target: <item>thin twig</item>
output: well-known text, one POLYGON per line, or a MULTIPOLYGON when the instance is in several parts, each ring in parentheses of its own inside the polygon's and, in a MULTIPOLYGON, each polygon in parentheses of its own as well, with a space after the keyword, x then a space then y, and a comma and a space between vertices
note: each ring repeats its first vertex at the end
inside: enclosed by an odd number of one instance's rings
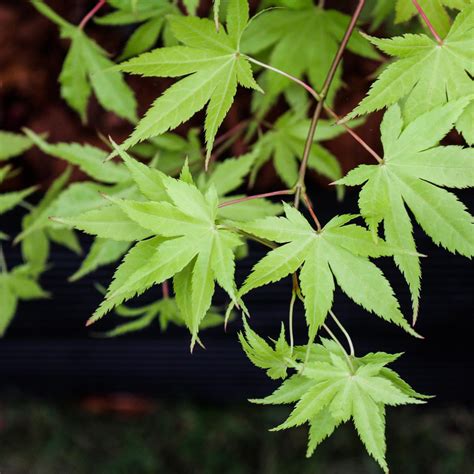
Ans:
MULTIPOLYGON (((366 151, 370 153, 373 158, 379 163, 383 163, 383 159, 355 132, 346 124, 342 117, 339 116, 335 111, 325 104, 324 103, 323 108, 330 116, 336 120, 336 124, 342 126, 366 151)), ((246 55, 246 59, 265 68, 285 77, 299 85, 309 92, 310 94, 315 100, 320 101, 321 97, 313 88, 298 78, 279 69, 254 59, 246 55)))
POLYGON ((218 207, 221 208, 247 201, 257 199, 270 197, 274 196, 285 195, 290 195, 294 194, 294 190, 290 189, 285 190, 277 191, 250 196, 248 196, 236 199, 221 203, 218 207))
MULTIPOLYGON (((348 363, 352 371, 355 371, 351 360, 352 352, 350 356, 342 344, 336 336, 325 323, 322 326, 333 340, 336 342, 343 352, 348 363)), ((295 274, 293 277, 293 286, 296 295, 304 305, 304 298, 301 292, 298 281, 295 274)), ((311 348, 311 346, 314 342, 314 337, 308 341, 308 343, 302 370, 303 370, 307 363, 308 362, 311 348)), ((354 349, 351 343, 351 351, 354 349)))
POLYGON ((165 280, 162 284, 162 291, 163 299, 168 299, 169 297, 170 292, 169 291, 169 284, 168 280, 165 280))
POLYGON ((303 81, 294 76, 279 69, 257 60, 249 56, 246 56, 246 59, 251 62, 285 77, 294 82, 298 84, 302 87, 306 89, 318 102, 321 98, 319 94, 310 86, 303 81))
POLYGON ((290 349, 290 354, 293 355, 294 347, 294 336, 293 323, 294 307, 296 299, 296 293, 293 289, 290 302, 289 313, 289 323, 288 321, 289 327, 290 349))
POLYGON ((443 45, 443 40, 436 30, 424 11, 417 0, 412 0, 412 2, 415 7, 419 13, 421 17, 425 23, 440 46, 443 45))
POLYGON ((306 193, 307 192, 303 192, 303 198, 305 202, 307 208, 312 218, 316 225, 318 231, 321 231, 322 229, 320 222, 315 213, 311 202, 309 198, 306 193))
POLYGON ((92 10, 83 18, 78 27, 79 29, 83 30, 86 25, 95 14, 106 4, 107 0, 99 0, 98 2, 92 10))
POLYGON ((294 204, 298 208, 301 192, 304 187, 304 183, 309 157, 317 126, 323 110, 325 101, 327 95, 343 55, 361 12, 365 4, 365 0, 360 0, 353 14, 337 52, 332 63, 319 95, 320 99, 315 109, 311 122, 304 149, 303 156, 299 171, 299 175, 296 190, 294 204))
POLYGON ((323 324, 323 327, 330 336, 340 347, 345 357, 352 372, 354 372, 354 366, 353 366, 351 358, 347 352, 342 344, 331 330, 326 324, 323 324))
POLYGON ((331 316, 336 323, 339 328, 346 338, 347 341, 350 349, 350 355, 354 357, 355 353, 354 346, 349 334, 332 310, 329 311, 329 312, 331 316))

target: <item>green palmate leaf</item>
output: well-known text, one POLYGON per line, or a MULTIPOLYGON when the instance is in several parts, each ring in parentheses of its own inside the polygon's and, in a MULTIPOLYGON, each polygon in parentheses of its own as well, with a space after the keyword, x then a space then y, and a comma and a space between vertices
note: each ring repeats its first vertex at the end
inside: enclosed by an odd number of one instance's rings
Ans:
POLYGON ((224 196, 242 186, 244 182, 244 178, 249 174, 256 157, 256 153, 252 152, 239 157, 227 159, 222 162, 216 164, 211 171, 211 174, 203 173, 202 176, 205 181, 202 187, 207 189, 210 185, 214 187, 219 196, 224 196))
POLYGON ((140 23, 128 40, 120 59, 123 60, 142 53, 152 48, 156 43, 162 32, 165 42, 170 35, 168 29, 165 19, 167 15, 172 13, 179 14, 178 8, 167 0, 153 0, 127 1, 123 2, 109 2, 116 10, 108 14, 97 19, 97 23, 105 25, 126 25, 140 23))
POLYGON ((256 264, 240 291, 241 296, 253 289, 277 281, 296 271, 301 267, 300 277, 301 287, 304 297, 307 324, 309 328, 310 338, 314 337, 318 329, 323 323, 332 305, 335 286, 334 277, 342 289, 349 297, 369 311, 400 326, 413 335, 417 335, 403 317, 391 286, 382 273, 368 258, 394 254, 395 249, 386 245, 383 241, 375 243, 367 230, 354 224, 346 224, 356 216, 338 216, 331 221, 319 232, 315 231, 298 210, 285 205, 286 217, 269 217, 255 222, 235 224, 241 229, 258 237, 285 244, 270 252, 256 264))
POLYGON ((209 310, 216 281, 229 295, 233 300, 237 301, 234 279, 234 250, 242 243, 236 235, 218 225, 216 221, 218 197, 213 186, 204 194, 192 183, 171 178, 134 160, 117 147, 118 152, 124 160, 137 184, 144 194, 152 200, 156 196, 159 200, 141 201, 111 198, 117 209, 107 208, 69 220, 70 224, 99 236, 109 238, 109 228, 116 229, 112 233, 119 237, 131 239, 145 238, 150 234, 158 236, 141 242, 131 249, 118 269, 104 301, 91 318, 92 323, 116 306, 151 287, 175 276, 175 290, 177 303, 192 334, 192 345, 196 342, 201 321, 209 310), (137 236, 138 229, 145 229, 145 235, 137 236), (135 223, 135 231, 131 223, 135 223), (162 199, 165 192, 166 200, 162 199))
POLYGON ((196 12, 199 5, 200 0, 184 0, 183 3, 184 4, 189 15, 196 15, 196 12))
MULTIPOLYGON (((256 146, 260 155, 256 161, 252 174, 253 178, 264 163, 272 157, 275 168, 282 181, 290 188, 294 186, 298 178, 299 161, 303 153, 306 138, 310 125, 310 120, 302 119, 287 112, 275 122, 273 130, 266 133, 259 141, 256 146)), ((341 168, 336 158, 326 149, 316 142, 333 139, 342 133, 342 129, 334 126, 328 121, 320 119, 308 160, 308 167, 333 181, 341 177, 341 168)))
MULTIPOLYGON (((130 308, 124 305, 120 306, 116 309, 116 313, 122 317, 127 318, 127 322, 119 325, 114 329, 103 334, 106 337, 115 337, 138 331, 150 326, 155 320, 159 320, 159 325, 162 332, 166 331, 169 325, 172 324, 181 327, 185 326, 185 320, 176 300, 172 298, 164 298, 164 299, 143 307, 134 308, 130 308)), ((204 329, 222 325, 224 321, 223 317, 212 309, 205 315, 200 328, 204 329)))
POLYGON ((250 328, 245 317, 244 320, 244 333, 240 332, 238 336, 243 349, 247 356, 254 365, 260 368, 266 369, 268 376, 273 379, 286 378, 287 374, 288 366, 286 359, 291 357, 291 348, 286 342, 284 326, 282 326, 279 338, 275 343, 274 348, 250 328))
MULTIPOLYGON (((322 86, 350 19, 349 17, 335 10, 325 10, 314 6, 312 2, 306 2, 304 9, 287 10, 277 9, 261 15, 250 24, 245 33, 242 44, 242 51, 249 54, 261 53, 271 47, 270 60, 271 65, 300 78, 304 75, 308 76, 311 84, 316 90, 320 90, 322 86)), ((270 104, 279 93, 290 85, 290 81, 282 76, 265 71, 265 88, 270 104)), ((359 35, 353 34, 348 44, 348 50, 367 58, 376 59, 378 55, 368 42, 359 35)), ((332 85, 328 99, 330 103, 333 99, 335 94, 342 84, 342 66, 340 66, 332 85)))
POLYGON ((474 5, 470 5, 458 14, 442 45, 425 35, 407 35, 386 39, 369 38, 371 42, 384 52, 399 59, 388 65, 371 88, 368 94, 348 117, 368 113, 391 105, 404 98, 402 111, 405 119, 409 122, 438 106, 467 96, 471 96, 471 102, 456 121, 456 127, 470 145, 474 143, 474 106, 472 99, 474 92, 474 83, 472 79, 474 72, 474 57, 471 53, 474 49, 474 37, 472 33, 474 14, 474 5))
POLYGON ((0 194, 0 215, 14 208, 37 189, 36 186, 20 191, 16 191, 2 194, 0 194))
POLYGON ((143 228, 130 218, 118 207, 114 205, 104 206, 98 209, 91 210, 72 218, 68 218, 56 219, 57 222, 73 227, 86 233, 91 234, 103 239, 108 239, 120 241, 130 242, 142 240, 151 236, 151 232, 143 228))
MULTIPOLYGON (((0 131, 0 162, 8 160, 25 152, 32 146, 32 142, 26 137, 22 135, 4 131, 0 131)), ((9 211, 18 205, 27 197, 33 193, 37 188, 36 185, 23 190, 0 194, 0 215, 9 211)), ((6 166, 1 168, 0 169, 0 184, 11 175, 11 166, 6 166)))
POLYGON ((43 291, 29 271, 28 266, 19 266, 8 272, 6 268, 0 268, 0 337, 4 335, 15 314, 19 300, 28 300, 48 297, 47 293, 43 291))
MULTIPOLYGON (((431 23, 439 35, 445 37, 449 30, 451 23, 449 15, 445 7, 458 9, 460 10, 469 5, 470 0, 419 0, 419 4, 429 19, 431 23)), ((397 0, 396 5, 396 16, 395 20, 397 23, 404 22, 409 20, 418 14, 412 0, 397 0)))
POLYGON ((399 389, 400 385, 393 376, 385 374, 395 373, 384 366, 392 361, 396 356, 391 357, 387 354, 371 354, 371 359, 380 362, 374 363, 362 358, 350 357, 350 364, 341 356, 339 347, 324 342, 324 346, 314 345, 309 362, 295 366, 300 372, 286 380, 282 384, 272 395, 260 400, 251 400, 255 403, 270 404, 296 404, 288 419, 273 430, 286 429, 306 423, 310 424, 307 456, 311 455, 316 447, 342 423, 352 419, 360 437, 367 450, 381 466, 384 471, 389 472, 385 457, 386 448, 385 439, 385 405, 392 406, 423 403, 414 391, 409 395, 405 392, 412 389, 406 383, 407 389, 399 389))
MULTIPOLYGON (((392 106, 386 113, 381 128, 385 156, 383 164, 374 166, 365 165, 352 171, 338 183, 349 185, 364 184, 359 197, 359 204, 362 214, 369 224, 375 228, 383 221, 386 241, 393 246, 402 246, 415 252, 415 244, 412 233, 412 226, 406 207, 410 208, 416 220, 434 242, 452 252, 457 252, 466 256, 474 256, 474 238, 472 217, 454 195, 442 189, 441 186, 463 188, 474 185, 474 154, 472 149, 455 146, 436 146, 457 121, 470 99, 462 99, 447 104, 424 114, 403 128, 403 122, 399 105, 392 106)), ((418 308, 421 273, 419 259, 416 255, 395 254, 394 258, 409 284, 412 295, 415 319, 418 308)))
POLYGON ((94 271, 99 267, 113 263, 121 259, 125 253, 130 249, 130 242, 114 240, 97 238, 92 245, 87 255, 81 264, 80 268, 68 279, 71 281, 76 281, 94 271))
POLYGON ((108 153, 98 148, 88 145, 81 145, 77 143, 62 143, 52 144, 48 143, 38 135, 29 129, 25 129, 26 134, 36 146, 37 146, 45 153, 65 161, 80 168, 86 174, 98 181, 112 184, 130 180, 130 175, 124 166, 110 161, 105 161, 108 155, 108 153))
POLYGON ((17 308, 18 300, 15 294, 10 287, 8 283, 8 279, 6 275, 2 273, 0 276, 0 336, 3 336, 7 328, 14 316, 17 308))
POLYGON ((0 168, 0 184, 7 178, 11 171, 11 167, 9 166, 4 166, 6 167, 0 168))
MULTIPOLYGON (((78 253, 80 249, 77 239, 70 229, 60 222, 62 218, 70 218, 102 208, 111 204, 103 197, 104 193, 116 197, 139 198, 139 193, 135 186, 128 183, 120 183, 113 186, 109 186, 86 182, 73 184, 64 189, 69 179, 70 169, 54 182, 38 206, 33 209, 24 219, 22 224, 23 230, 16 238, 16 242, 21 242, 24 259, 40 273, 44 270, 49 254, 49 240, 53 241, 65 246, 78 253)), ((134 225, 134 232, 139 233, 138 226, 134 225)))
POLYGON ((227 25, 228 33, 221 28, 218 32, 210 20, 193 17, 170 17, 171 27, 175 36, 184 45, 167 48, 161 48, 145 54, 120 65, 122 71, 145 76, 172 77, 187 76, 169 88, 154 103, 123 146, 128 148, 144 140, 161 134, 180 125, 208 104, 205 125, 207 149, 207 160, 209 160, 216 134, 233 101, 238 83, 245 87, 259 88, 253 79, 249 63, 239 52, 239 43, 241 31, 248 21, 248 5, 246 0, 232 0, 229 5, 227 25))
MULTIPOLYGON (((437 108, 413 121, 402 132, 403 124, 400 109, 396 104, 386 112, 381 129, 385 155, 383 165, 358 167, 338 182, 351 186, 366 183, 360 192, 359 203, 362 214, 369 224, 375 228, 383 221, 386 241, 395 246, 404 245, 407 249, 415 251, 415 243, 412 233, 412 225, 405 206, 408 206, 423 229, 435 242, 450 251, 467 256, 474 255, 473 225, 471 216, 453 194, 443 190, 439 186, 463 188, 474 185, 474 155, 473 150, 456 146, 436 146, 456 122, 468 103, 468 99, 462 99, 437 108)), ((413 255, 395 254, 395 260, 411 289, 415 319, 418 311, 421 272, 419 258, 413 255)))
POLYGON ((50 240, 55 243, 63 246, 80 255, 82 251, 79 241, 76 234, 73 230, 65 228, 52 228, 47 230, 47 234, 50 240))
MULTIPOLYGON (((275 215, 281 214, 282 210, 282 206, 280 204, 276 204, 264 199, 259 199, 257 200, 250 200, 231 206, 219 208, 218 212, 218 216, 223 219, 233 221, 239 221, 244 222, 275 215)), ((233 195, 226 198, 226 200, 243 198, 243 195, 233 195)))
POLYGON ((62 19, 41 0, 33 0, 32 4, 42 13, 58 25, 61 31, 61 36, 71 39, 71 45, 65 60, 59 80, 61 84, 61 95, 72 108, 78 112, 84 122, 85 121, 87 104, 93 90, 99 102, 103 107, 132 122, 136 122, 136 103, 133 93, 124 80, 120 72, 109 69, 115 64, 108 59, 106 52, 102 49, 80 29, 62 19))
POLYGON ((4 131, 0 131, 0 161, 7 160, 16 156, 20 155, 26 151, 31 148, 32 144, 30 140, 23 135, 18 134, 4 131))
POLYGON ((76 253, 80 253, 80 247, 76 238, 72 235, 67 236, 64 242, 64 236, 57 233, 65 229, 58 228, 55 233, 48 220, 48 209, 58 198, 70 179, 71 173, 71 169, 67 168, 50 186, 46 193, 37 206, 33 208, 22 220, 22 232, 16 237, 15 242, 21 241, 21 247, 24 260, 28 263, 35 275, 38 275, 45 270, 50 250, 50 240, 56 241, 73 249, 76 253))
MULTIPOLYGON (((210 172, 204 172, 199 175, 197 181, 198 186, 203 192, 207 191, 210 187, 214 187, 220 199, 224 201, 231 201, 245 197, 242 195, 226 195, 243 185, 245 176, 248 175, 256 159, 258 159, 259 149, 255 148, 252 152, 237 158, 231 158, 219 163, 215 164, 210 172)), ((222 207, 218 209, 218 215, 220 218, 232 221, 248 221, 267 216, 280 214, 282 211, 281 205, 272 203, 263 199, 240 202, 238 205, 222 207)))

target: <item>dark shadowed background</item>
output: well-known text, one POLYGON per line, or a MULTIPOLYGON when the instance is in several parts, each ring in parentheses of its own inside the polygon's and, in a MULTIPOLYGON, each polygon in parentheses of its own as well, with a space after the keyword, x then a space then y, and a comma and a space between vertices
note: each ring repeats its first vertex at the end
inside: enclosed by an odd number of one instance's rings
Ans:
MULTIPOLYGON (((173 328, 161 335, 157 325, 131 336, 106 341, 96 334, 115 325, 114 315, 89 330, 83 324, 102 298, 93 284, 109 282, 114 268, 106 268, 74 284, 66 282, 80 261, 65 249, 54 247, 52 267, 45 275, 41 283, 55 298, 22 304, 5 338, 0 343, 0 474, 138 473, 370 473, 379 471, 363 450, 353 429, 345 426, 309 460, 304 459, 306 436, 304 428, 277 434, 265 431, 284 417, 287 411, 250 406, 245 399, 267 394, 275 385, 245 359, 235 336, 241 324, 233 323, 225 334, 221 328, 208 331, 202 337, 207 349, 188 354, 189 336, 184 330, 173 328)), ((394 473, 471 473, 474 467, 474 416, 472 412, 472 319, 473 315, 472 262, 447 253, 434 246, 419 230, 416 236, 420 251, 429 257, 423 261, 423 291, 418 331, 426 337, 423 341, 413 339, 362 310, 340 293, 336 296, 335 311, 352 334, 358 354, 379 350, 407 353, 394 366, 418 391, 438 396, 426 406, 388 411, 388 456, 394 473)), ((0 129, 19 132, 24 125, 38 132, 48 132, 51 141, 84 141, 100 146, 99 132, 120 141, 130 132, 130 126, 90 101, 90 124, 85 127, 60 98, 57 78, 69 44, 58 37, 57 27, 37 13, 26 0, 0 0, 0 129)), ((276 337, 282 320, 286 320, 290 291, 288 280, 255 292, 247 299, 255 331, 276 337)), ((39 183, 43 191, 61 173, 64 165, 34 149, 18 160, 23 172, 8 185, 12 188, 39 183)), ((340 92, 335 109, 342 114, 350 110, 367 90, 370 75, 378 65, 346 55, 345 82, 351 86, 340 92)), ((320 178, 308 177, 317 211, 323 222, 337 213, 357 211, 356 195, 349 192, 341 204, 320 178)), ((328 145, 347 170, 371 158, 348 136, 328 145)), ((87 32, 112 54, 119 52, 131 29, 99 27, 91 23, 87 32)), ((131 78, 129 82, 137 93, 141 114, 168 83, 161 80, 131 78)), ((77 0, 51 0, 47 3, 75 24, 96 2, 77 0)), ((388 260, 381 263, 408 314, 410 305, 408 290, 394 264, 388 260)), ((249 97, 243 91, 222 127, 222 133, 248 116, 249 97)), ((375 148, 379 147, 377 128, 380 115, 374 114, 359 132, 375 148)), ((261 172, 256 191, 281 188, 270 164, 261 172)), ((240 265, 237 278, 240 283, 264 250, 252 245, 250 255, 240 265)), ((14 235, 20 227, 21 211, 2 216, 2 230, 14 235)), ((300 307, 296 315, 296 338, 304 337, 304 318, 300 307)), ((12 266, 20 262, 19 248, 7 246, 7 257, 12 266)), ((474 202, 473 192, 457 193, 468 206, 474 202)), ((353 2, 327 2, 339 8, 350 10, 353 2)), ((236 155, 246 151, 242 142, 237 141, 232 152, 236 155)), ((159 297, 159 290, 151 290, 144 301, 159 297)), ((201 13, 206 14, 210 2, 202 1, 201 13)), ((191 123, 198 126, 202 117, 198 115, 191 123)), ((73 179, 83 178, 76 171, 73 179)), ((177 131, 185 132, 188 124, 177 131)))

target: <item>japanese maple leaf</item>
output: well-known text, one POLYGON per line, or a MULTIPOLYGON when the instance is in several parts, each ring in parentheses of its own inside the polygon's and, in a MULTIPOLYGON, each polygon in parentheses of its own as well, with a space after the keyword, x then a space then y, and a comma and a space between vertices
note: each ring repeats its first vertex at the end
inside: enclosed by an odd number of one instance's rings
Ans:
MULTIPOLYGON (((31 271, 31 268, 27 265, 18 266, 10 271, 3 267, 4 262, 0 260, 0 337, 4 335, 13 317, 14 317, 19 300, 28 300, 45 298, 49 295, 39 285, 31 271)), ((0 255, 1 260, 4 255, 0 255)))
MULTIPOLYGON (((449 30, 451 22, 448 12, 446 11, 446 7, 461 10, 469 4, 470 0, 419 0, 419 4, 429 19, 432 25, 441 37, 445 37, 449 30)), ((409 20, 418 14, 417 10, 414 5, 412 0, 396 0, 396 6, 395 5, 396 15, 395 22, 398 23, 404 22, 409 20)), ((422 21, 421 16, 419 21, 422 21)), ((394 2, 395 0, 390 0, 394 2)))
MULTIPOLYGON (((388 39, 368 38, 371 42, 384 52, 399 59, 388 65, 371 87, 368 94, 347 117, 353 117, 384 108, 404 99, 402 109, 404 119, 409 122, 438 106, 474 94, 474 83, 472 78, 474 74, 474 4, 470 4, 458 14, 442 45, 424 34, 416 35, 409 34, 388 39)), ((456 122, 456 127, 470 145, 474 143, 474 103, 473 100, 456 122)))
POLYGON ((153 286, 172 278, 176 302, 192 335, 192 347, 197 340, 200 324, 210 308, 216 281, 230 296, 235 303, 240 304, 234 281, 235 259, 234 250, 243 243, 237 235, 219 223, 218 210, 218 196, 214 187, 210 186, 204 194, 197 188, 186 173, 183 179, 175 179, 136 161, 120 149, 115 148, 123 159, 139 189, 147 200, 120 199, 109 197, 113 204, 61 221, 100 238, 121 240, 138 241, 127 254, 115 273, 104 300, 89 321, 90 325, 112 309, 153 286))
POLYGON ((249 223, 236 223, 237 227, 257 237, 284 244, 270 252, 256 264, 239 292, 241 297, 253 289, 281 279, 295 272, 300 268, 299 277, 304 298, 306 316, 310 339, 314 337, 319 327, 323 324, 327 314, 332 307, 335 288, 334 278, 343 291, 354 301, 369 311, 400 326, 412 335, 416 335, 401 313, 398 302, 389 283, 380 270, 367 258, 393 254, 393 248, 388 247, 384 242, 374 242, 369 231, 357 225, 347 223, 357 216, 349 215, 337 216, 327 223, 321 231, 316 231, 299 211, 285 204, 285 217, 269 217, 249 223))
POLYGON ((107 25, 114 26, 135 24, 140 23, 129 38, 119 59, 121 61, 145 52, 153 47, 162 33, 165 44, 175 41, 170 32, 166 20, 167 14, 179 14, 178 6, 166 0, 156 0, 144 2, 143 0, 108 0, 108 4, 116 10, 104 16, 97 18, 96 22, 102 25, 107 25))
MULTIPOLYGON (((303 9, 300 5, 294 5, 294 9, 276 9, 263 14, 253 20, 246 31, 242 43, 242 50, 249 54, 256 54, 264 51, 271 47, 269 63, 273 66, 300 78, 307 75, 312 86, 317 90, 321 89, 351 17, 334 10, 327 10, 315 6, 313 0, 305 0, 303 9)), ((347 46, 350 51, 361 56, 377 60, 378 55, 368 42, 358 34, 353 34, 347 46)), ((272 99, 280 93, 291 83, 283 76, 266 71, 265 90, 267 95, 272 99)), ((334 95, 342 84, 342 63, 338 69, 331 88, 331 93, 328 99, 330 103, 334 95)))
POLYGON ((389 472, 385 457, 386 450, 385 429, 385 406, 393 406, 424 403, 422 399, 427 397, 416 392, 386 365, 396 360, 401 354, 371 353, 363 357, 345 356, 338 345, 323 339, 323 345, 314 345, 310 361, 304 364, 296 364, 294 368, 300 371, 283 382, 274 393, 263 399, 250 400, 254 403, 278 405, 295 403, 294 408, 286 421, 271 431, 276 431, 302 425, 306 423, 310 424, 307 457, 311 456, 317 446, 335 430, 339 425, 352 419, 360 438, 370 455, 377 461, 384 471, 389 472))
MULTIPOLYGON (((284 183, 290 188, 294 186, 298 179, 299 162, 301 158, 310 124, 310 121, 286 112, 275 123, 273 128, 262 136, 255 146, 259 154, 256 160, 252 174, 254 180, 257 172, 265 162, 272 158, 276 171, 284 183)), ((335 156, 317 142, 334 138, 342 133, 339 127, 335 127, 328 121, 320 119, 308 160, 308 167, 313 170, 332 180, 338 179, 341 174, 341 167, 335 156)))
POLYGON ((32 0, 32 5, 52 21, 60 28, 61 36, 71 40, 71 44, 63 65, 59 80, 61 84, 61 95, 65 100, 80 116, 82 120, 86 122, 87 106, 92 90, 103 107, 132 122, 136 122, 136 102, 133 92, 123 79, 123 75, 118 71, 113 69, 114 63, 107 57, 107 53, 96 43, 86 35, 82 29, 67 22, 48 6, 44 1, 32 0))
MULTIPOLYGON (((364 184, 359 199, 360 212, 375 233, 379 223, 383 222, 386 242, 394 246, 401 245, 415 251, 412 223, 406 208, 411 210, 416 220, 437 245, 469 257, 474 255, 474 230, 472 217, 454 194, 440 188, 440 186, 459 188, 474 186, 474 153, 472 149, 458 146, 437 146, 439 142, 459 119, 470 99, 466 98, 444 105, 422 115, 407 125, 404 130, 400 106, 394 105, 386 112, 381 127, 381 136, 385 154, 382 165, 360 165, 336 183, 352 186, 364 184)), ((419 258, 413 255, 395 254, 394 259, 404 275, 411 290, 415 320, 418 308, 421 272, 419 258)))
POLYGON ((149 77, 174 77, 187 76, 166 90, 154 103, 139 123, 130 137, 124 142, 123 147, 128 148, 143 140, 163 133, 178 126, 207 105, 205 124, 205 132, 207 147, 207 161, 210 157, 215 136, 233 102, 238 83, 243 86, 260 90, 253 77, 250 64, 239 52, 241 35, 248 22, 248 0, 231 0, 228 7, 227 22, 227 31, 220 27, 217 32, 215 25, 211 20, 194 17, 173 16, 169 18, 173 34, 184 45, 166 48, 160 48, 133 59, 119 66, 122 71, 149 77))

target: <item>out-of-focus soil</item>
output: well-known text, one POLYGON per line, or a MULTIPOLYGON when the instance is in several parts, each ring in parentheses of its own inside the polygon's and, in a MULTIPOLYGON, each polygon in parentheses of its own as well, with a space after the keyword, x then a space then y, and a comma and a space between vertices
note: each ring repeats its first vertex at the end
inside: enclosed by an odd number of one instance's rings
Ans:
MULTIPOLYGON (((57 26, 37 12, 27 0, 0 0, 0 129, 19 132, 23 126, 47 133, 51 141, 77 141, 102 146, 99 134, 112 136, 120 142, 131 130, 131 125, 100 107, 94 99, 90 100, 88 112, 89 121, 87 125, 82 125, 79 118, 60 97, 58 78, 68 47, 68 40, 60 39, 57 26)), ((346 53, 344 79, 347 85, 339 94, 335 108, 341 116, 351 110, 363 96, 369 85, 369 77, 378 65, 374 62, 360 59, 346 53)), ((23 172, 9 186, 39 184, 45 189, 64 167, 64 163, 46 156, 38 150, 32 149, 21 160, 23 172)), ((114 57, 119 53, 132 29, 127 28, 100 26, 90 22, 87 27, 87 32, 114 57)), ((345 135, 327 145, 339 159, 346 170, 361 162, 370 162, 371 158, 350 136, 345 135)), ((155 97, 170 84, 168 80, 128 77, 127 80, 136 92, 139 103, 139 114, 143 114, 155 97)), ((73 24, 77 24, 94 5, 95 1, 78 0, 74 1, 48 0, 49 5, 73 24)), ((237 101, 228 115, 219 133, 223 133, 249 116, 249 93, 240 89, 237 101)), ((377 130, 381 114, 373 114, 359 130, 360 135, 375 149, 380 148, 377 130)), ((257 188, 280 186, 271 165, 265 167, 259 178, 257 188)), ((188 126, 202 126, 202 115, 198 115, 192 121, 178 129, 178 133, 185 133, 188 126)), ((236 155, 246 151, 242 141, 237 141, 231 151, 236 155)), ((209 10, 210 1, 201 1, 200 13, 204 14, 209 10)), ((81 175, 77 170, 73 178, 79 179, 81 175)), ((278 116, 278 106, 272 115, 278 116)), ((258 2, 252 1, 254 9, 258 2)), ((345 5, 345 9, 350 10, 350 6, 345 5)))

